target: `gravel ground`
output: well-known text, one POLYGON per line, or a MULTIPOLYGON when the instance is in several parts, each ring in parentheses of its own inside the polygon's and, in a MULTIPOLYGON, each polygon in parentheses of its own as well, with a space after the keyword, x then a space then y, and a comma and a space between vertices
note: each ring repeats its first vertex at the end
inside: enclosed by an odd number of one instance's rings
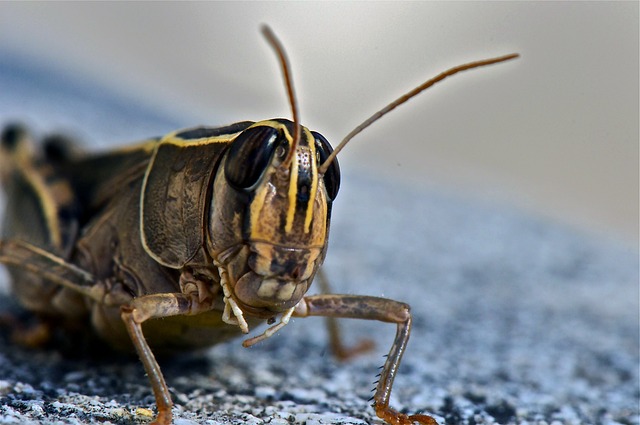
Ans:
MULTIPOLYGON (((391 404, 408 413, 423 412, 434 415, 440 424, 518 423, 523 424, 639 424, 639 335, 638 252, 611 241, 587 235, 504 206, 455 198, 435 191, 418 193, 409 187, 378 181, 375 177, 349 174, 349 164, 342 164, 346 172, 334 210, 331 245, 325 267, 336 292, 385 296, 411 303, 415 318, 412 338, 395 383, 391 404)), ((174 398, 175 424, 365 424, 377 422, 367 402, 376 371, 393 337, 393 326, 354 320, 341 322, 349 341, 373 337, 377 345, 373 353, 339 364, 328 354, 324 324, 320 319, 296 319, 274 337, 247 350, 237 340, 206 351, 165 360, 161 364, 174 398)), ((0 327, 0 423, 77 424, 110 423, 148 423, 156 406, 139 361, 106 353, 96 357, 53 350, 30 350, 11 343, 9 327, 0 327)), ((24 117, 44 128, 51 123, 72 128, 74 119, 80 122, 84 132, 104 141, 142 137, 173 128, 175 123, 134 107, 100 91, 80 89, 31 68, 5 65, 0 66, 0 120, 24 117)), ((0 296, 0 315, 19 312, 8 295, 0 296)))

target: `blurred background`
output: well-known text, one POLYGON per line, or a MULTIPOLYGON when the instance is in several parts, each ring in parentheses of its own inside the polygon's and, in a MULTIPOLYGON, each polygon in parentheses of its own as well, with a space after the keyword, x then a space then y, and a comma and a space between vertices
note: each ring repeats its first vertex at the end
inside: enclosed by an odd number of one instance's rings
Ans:
MULTIPOLYGON (((377 109, 424 80, 452 66, 474 60, 516 52, 523 56, 518 60, 461 74, 436 86, 365 131, 340 155, 343 171, 365 173, 399 181, 418 190, 436 190, 528 210, 560 222, 638 247, 639 47, 639 2, 526 2, 254 3, 199 2, 195 3, 36 3, 0 2, 0 72, 23 73, 22 63, 39 70, 33 80, 52 74, 63 76, 69 87, 97 86, 129 104, 140 104, 161 118, 151 134, 138 134, 132 125, 113 124, 111 140, 99 140, 105 147, 172 130, 171 126, 219 125, 237 121, 291 116, 277 62, 258 30, 262 22, 270 25, 285 45, 291 60, 303 125, 320 132, 334 144, 377 109)), ((0 123, 19 118, 41 131, 66 130, 92 141, 90 121, 98 119, 109 127, 110 117, 71 117, 48 110, 46 121, 40 120, 32 103, 10 97, 11 86, 0 87, 0 123)))

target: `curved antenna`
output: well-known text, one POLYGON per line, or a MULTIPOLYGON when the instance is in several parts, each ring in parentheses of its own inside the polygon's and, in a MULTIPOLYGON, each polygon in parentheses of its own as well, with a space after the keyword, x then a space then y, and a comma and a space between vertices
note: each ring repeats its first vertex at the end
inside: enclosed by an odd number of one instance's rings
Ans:
POLYGON ((284 167, 289 167, 294 155, 301 136, 301 130, 299 122, 298 109, 291 74, 291 69, 283 46, 269 26, 263 24, 261 28, 262 33, 276 53, 278 57, 282 70, 284 80, 292 111, 292 115, 294 126, 294 133, 292 145, 285 159, 281 165, 284 167))
POLYGON ((376 121, 397 107, 443 79, 462 71, 505 61, 519 57, 519 54, 510 54, 504 56, 483 60, 468 63, 451 68, 428 80, 389 104, 382 109, 378 111, 359 125, 347 135, 327 158, 318 168, 318 173, 323 174, 327 171, 328 167, 338 154, 352 138, 376 121))

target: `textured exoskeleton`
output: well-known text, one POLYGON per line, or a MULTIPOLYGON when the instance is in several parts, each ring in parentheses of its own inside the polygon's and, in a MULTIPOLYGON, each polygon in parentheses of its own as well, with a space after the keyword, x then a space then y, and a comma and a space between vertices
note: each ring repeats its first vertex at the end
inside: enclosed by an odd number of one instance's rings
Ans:
MULTIPOLYGON (((44 318, 71 326, 90 320, 93 331, 116 348, 135 348, 148 375, 158 408, 156 424, 170 424, 172 399, 152 350, 173 351, 209 346, 249 332, 251 328, 265 321, 271 326, 261 334, 244 341, 245 347, 269 337, 288 323, 290 317, 360 318, 396 324, 396 335, 376 385, 372 403, 378 416, 391 424, 437 424, 433 418, 422 414, 406 415, 389 407, 391 388, 410 334, 412 318, 407 304, 383 298, 355 295, 305 295, 324 260, 327 248, 332 203, 339 191, 340 175, 336 154, 353 136, 386 113, 437 82, 460 71, 512 59, 512 55, 465 64, 441 73, 380 110, 350 133, 334 151, 324 137, 299 125, 285 53, 269 29, 264 31, 282 61, 295 121, 283 119, 239 123, 217 128, 202 127, 179 131, 123 149, 99 154, 82 153, 65 139, 51 137, 37 146, 25 129, 15 124, 4 129, 0 146, 0 177, 8 199, 0 247, 0 262, 8 265, 14 294, 23 306, 44 318)), ((339 356, 346 357, 367 348, 366 344, 345 350, 333 332, 332 347, 339 356)))
MULTIPOLYGON (((198 128, 180 131, 105 154, 82 154, 55 138, 35 147, 25 129, 18 126, 7 126, 2 135, 2 180, 8 199, 0 251, 0 261, 9 265, 13 291, 23 306, 45 317, 72 324, 90 317, 93 329, 112 346, 127 349, 133 343, 148 373, 158 406, 157 423, 170 423, 172 401, 152 350, 175 351, 212 345, 240 335, 261 322, 277 323, 258 336, 245 341, 245 347, 272 335, 293 316, 355 317, 397 323, 398 332, 376 393, 375 405, 379 415, 392 422, 411 420, 388 407, 391 383, 409 335, 411 319, 406 303, 366 296, 305 295, 326 254, 332 201, 338 192, 340 176, 337 160, 321 176, 317 169, 331 153, 331 146, 321 135, 302 127, 300 140, 293 146, 293 122, 281 119, 258 122, 243 122, 220 128, 198 128)), ((426 420, 427 416, 415 414, 412 420, 426 420)))

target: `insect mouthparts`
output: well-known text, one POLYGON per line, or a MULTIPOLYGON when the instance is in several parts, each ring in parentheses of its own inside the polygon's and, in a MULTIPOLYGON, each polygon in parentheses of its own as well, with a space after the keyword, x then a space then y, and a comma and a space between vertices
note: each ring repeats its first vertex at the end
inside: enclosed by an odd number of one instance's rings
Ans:
POLYGON ((96 154, 77 152, 63 140, 47 139, 32 148, 27 131, 11 125, 0 136, 0 182, 8 192, 0 241, 0 263, 8 265, 14 294, 24 307, 59 324, 75 323, 81 318, 115 348, 135 348, 147 374, 158 412, 154 424, 171 425, 173 404, 169 389, 152 350, 198 349, 249 333, 249 328, 266 320, 270 326, 261 334, 243 341, 245 348, 274 335, 294 317, 327 317, 332 351, 341 360, 366 350, 368 340, 345 348, 333 319, 342 318, 369 320, 396 325, 396 332, 374 390, 373 405, 377 416, 390 424, 438 425, 429 415, 401 413, 389 405, 392 387, 411 333, 412 319, 409 304, 391 299, 355 294, 331 294, 325 283, 320 294, 306 293, 317 276, 323 286, 322 265, 327 252, 332 206, 341 182, 337 155, 353 137, 384 115, 441 80, 462 71, 516 58, 515 54, 465 64, 450 69, 425 82, 384 107, 351 131, 334 150, 322 134, 301 126, 288 58, 281 43, 266 24, 261 31, 278 56, 294 120, 275 119, 257 122, 243 121, 222 127, 201 127, 177 131, 122 149, 96 154))

